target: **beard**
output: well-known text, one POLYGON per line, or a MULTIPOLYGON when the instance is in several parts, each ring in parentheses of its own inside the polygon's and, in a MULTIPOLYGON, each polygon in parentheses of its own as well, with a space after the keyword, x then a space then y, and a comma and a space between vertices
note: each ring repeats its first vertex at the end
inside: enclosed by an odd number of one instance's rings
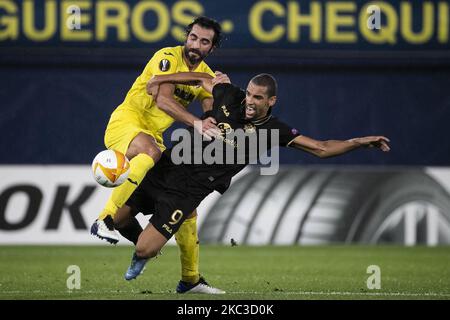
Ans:
POLYGON ((184 53, 187 59, 189 60, 190 64, 194 65, 200 62, 206 58, 207 54, 204 54, 204 55, 199 51, 195 49, 190 49, 185 46, 184 49, 184 53), (194 53, 198 56, 195 57, 190 55, 190 53, 194 53))

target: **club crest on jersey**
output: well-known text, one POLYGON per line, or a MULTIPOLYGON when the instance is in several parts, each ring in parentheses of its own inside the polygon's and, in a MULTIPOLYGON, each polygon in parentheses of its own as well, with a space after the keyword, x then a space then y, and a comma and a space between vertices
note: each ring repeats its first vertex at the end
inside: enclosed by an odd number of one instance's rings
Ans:
POLYGON ((220 123, 216 126, 221 130, 221 135, 223 136, 229 134, 230 134, 234 131, 228 123, 220 123))
POLYGON ((170 68, 170 61, 166 59, 164 59, 160 61, 159 68, 162 72, 168 71, 170 68))
POLYGON ((256 129, 256 127, 252 124, 248 123, 250 124, 246 124, 244 127, 245 134, 246 133, 254 133, 256 129))

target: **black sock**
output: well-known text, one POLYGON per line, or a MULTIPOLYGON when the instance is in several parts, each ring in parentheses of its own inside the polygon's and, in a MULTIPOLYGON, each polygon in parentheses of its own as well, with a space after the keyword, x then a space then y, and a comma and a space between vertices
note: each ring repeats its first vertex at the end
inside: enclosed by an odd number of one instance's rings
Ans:
POLYGON ((110 216, 112 215, 107 215, 103 220, 105 224, 109 230, 113 230, 115 229, 114 226, 114 222, 112 217, 110 216))
POLYGON ((122 236, 132 242, 136 245, 140 234, 143 230, 137 219, 134 217, 129 220, 129 222, 126 226, 119 228, 116 227, 116 230, 118 230, 122 236))

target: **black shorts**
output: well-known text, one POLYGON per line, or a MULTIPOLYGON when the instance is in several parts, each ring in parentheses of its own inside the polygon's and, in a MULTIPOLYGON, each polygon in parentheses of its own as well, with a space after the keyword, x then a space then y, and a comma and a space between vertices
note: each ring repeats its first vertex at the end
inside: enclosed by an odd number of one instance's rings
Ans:
POLYGON ((173 164, 167 155, 164 152, 163 155, 156 165, 148 172, 146 176, 127 202, 129 206, 145 215, 154 214, 150 219, 150 223, 162 234, 169 240, 176 233, 183 222, 198 206, 204 198, 210 194, 213 190, 207 188, 192 180, 182 166, 178 166, 173 164))

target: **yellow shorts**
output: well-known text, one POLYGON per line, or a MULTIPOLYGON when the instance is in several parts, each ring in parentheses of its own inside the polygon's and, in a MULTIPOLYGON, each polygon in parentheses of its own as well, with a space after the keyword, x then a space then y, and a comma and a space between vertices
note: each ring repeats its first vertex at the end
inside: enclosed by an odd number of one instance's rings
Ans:
POLYGON ((116 109, 112 114, 106 129, 104 139, 105 146, 109 149, 117 150, 125 155, 132 140, 141 132, 152 136, 155 140, 161 151, 164 151, 166 148, 163 143, 163 139, 162 135, 155 132, 148 128, 142 120, 142 115, 132 110, 126 109, 116 109))

